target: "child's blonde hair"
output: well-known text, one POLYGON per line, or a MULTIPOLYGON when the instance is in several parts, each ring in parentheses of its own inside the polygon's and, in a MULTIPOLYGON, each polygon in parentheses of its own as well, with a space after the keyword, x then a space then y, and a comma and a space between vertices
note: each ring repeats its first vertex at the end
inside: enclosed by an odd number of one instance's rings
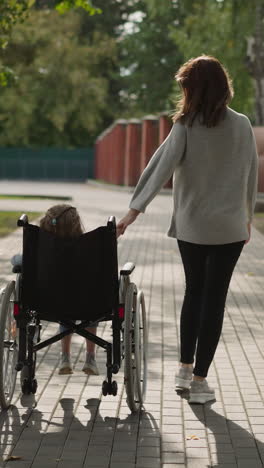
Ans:
POLYGON ((55 205, 48 209, 44 217, 40 221, 40 228, 46 231, 51 232, 61 237, 78 237, 83 233, 83 229, 79 214, 76 208, 70 205, 64 204, 58 204, 60 205, 55 205))

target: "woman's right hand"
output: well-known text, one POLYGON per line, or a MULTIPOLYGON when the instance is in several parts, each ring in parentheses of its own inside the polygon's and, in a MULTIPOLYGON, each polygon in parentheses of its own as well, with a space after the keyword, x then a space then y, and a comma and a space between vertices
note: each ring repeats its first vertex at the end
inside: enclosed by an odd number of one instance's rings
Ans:
POLYGON ((140 213, 139 211, 134 209, 130 209, 125 216, 121 219, 117 225, 117 237, 124 234, 125 231, 128 226, 129 225, 133 223, 139 214, 140 213))

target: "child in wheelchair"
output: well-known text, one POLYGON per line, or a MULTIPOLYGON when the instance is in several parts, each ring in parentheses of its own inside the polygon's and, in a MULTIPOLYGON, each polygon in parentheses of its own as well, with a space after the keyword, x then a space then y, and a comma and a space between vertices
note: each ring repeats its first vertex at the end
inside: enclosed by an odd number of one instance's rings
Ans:
MULTIPOLYGON (((59 237, 68 238, 74 238, 80 236, 84 231, 79 214, 76 208, 70 205, 64 204, 58 204, 49 208, 44 216, 40 221, 40 228, 46 231, 53 233, 59 237)), ((61 359, 60 363, 59 374, 72 374, 73 370, 71 360, 71 341, 72 335, 68 335, 61 339, 61 359)), ((87 339, 86 340, 86 351, 85 362, 82 371, 87 374, 92 375, 99 375, 99 373, 95 357, 95 344, 87 339)), ((18 254, 11 259, 12 264, 22 263, 22 256, 18 254)), ((92 325, 86 329, 95 335, 96 335, 97 327, 97 322, 90 324, 92 325)), ((67 329, 64 326, 60 324, 60 334, 67 329)))
POLYGON ((146 391, 147 365, 147 322, 144 295, 130 278, 135 268, 134 262, 126 262, 119 271, 118 264, 115 216, 110 216, 106 224, 84 234, 77 210, 69 205, 57 205, 50 208, 40 222, 40 227, 29 223, 25 213, 20 216, 17 225, 23 228, 22 246, 23 256, 18 254, 11 259, 14 266, 12 270, 16 275, 16 279, 10 281, 0 292, 0 407, 6 409, 10 406, 15 389, 17 373, 20 372, 20 384, 23 395, 35 394, 38 386, 36 375, 37 352, 42 349, 62 340, 62 349, 60 373, 72 372, 70 358, 71 338, 65 338, 74 333, 87 339, 87 348, 84 372, 98 374, 95 358, 95 344, 106 352, 106 376, 102 384, 102 396, 117 395, 118 386, 112 375, 118 373, 124 361, 124 385, 127 397, 127 403, 132 413, 142 408, 146 391), (42 320, 59 323, 67 328, 61 333, 41 339, 42 320), (96 324, 100 322, 111 322, 111 341, 106 340, 96 335, 96 324))

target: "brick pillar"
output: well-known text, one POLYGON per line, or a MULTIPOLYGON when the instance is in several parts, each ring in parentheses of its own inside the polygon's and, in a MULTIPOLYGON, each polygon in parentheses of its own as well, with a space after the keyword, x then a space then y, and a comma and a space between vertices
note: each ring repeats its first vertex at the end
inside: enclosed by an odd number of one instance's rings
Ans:
POLYGON ((105 142, 105 170, 106 178, 105 180, 110 183, 114 183, 114 178, 115 168, 114 161, 115 147, 115 143, 114 126, 111 126, 105 142))
POLYGON ((260 155, 259 158, 258 178, 258 192, 264 193, 264 155, 260 155))
POLYGON ((141 155, 140 170, 143 171, 147 164, 149 160, 157 148, 158 146, 158 118, 154 116, 145 116, 142 120, 142 136, 141 155))
POLYGON ((141 145, 141 141, 142 125, 140 120, 136 119, 132 119, 128 121, 126 129, 126 138, 125 153, 124 176, 124 184, 128 186, 135 186, 139 178, 140 174, 140 167, 141 145))
POLYGON ((112 183, 119 185, 124 185, 124 175, 125 153, 126 131, 127 121, 122 119, 115 121, 113 132, 113 155, 112 153, 113 159, 112 161, 113 165, 113 174, 112 183))
POLYGON ((95 148, 95 179, 104 180, 105 180, 105 142, 107 138, 107 135, 109 130, 107 129, 102 133, 100 134, 96 141, 95 148))
POLYGON ((94 175, 95 179, 99 179, 100 177, 100 141, 102 141, 98 138, 96 141, 95 146, 95 168, 94 175))
POLYGON ((172 122, 171 119, 168 118, 167 114, 161 114, 159 118, 159 145, 165 140, 170 131, 172 126, 172 122))
POLYGON ((260 192, 264 192, 264 127, 253 127, 253 131, 254 131, 259 158, 258 185, 258 191, 260 192))
MULTIPOLYGON (((168 135, 170 131, 172 126, 172 122, 171 119, 168 118, 167 114, 161 114, 159 118, 159 145, 165 140, 168 135)), ((164 188, 172 188, 172 177, 164 186, 164 188)))

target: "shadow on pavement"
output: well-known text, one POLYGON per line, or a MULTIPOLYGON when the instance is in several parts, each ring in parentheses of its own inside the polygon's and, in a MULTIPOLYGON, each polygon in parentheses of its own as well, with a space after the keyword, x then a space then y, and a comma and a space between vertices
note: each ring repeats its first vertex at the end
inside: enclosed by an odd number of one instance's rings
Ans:
POLYGON ((10 455, 14 459, 0 466, 27 468, 46 467, 64 468, 71 465, 77 468, 97 466, 108 467, 113 463, 123 461, 125 466, 134 466, 136 462, 136 454, 139 449, 139 456, 144 455, 144 447, 149 449, 149 441, 156 437, 157 447, 159 447, 160 434, 159 429, 151 413, 144 411, 134 414, 130 414, 128 409, 121 407, 124 417, 117 417, 107 416, 107 413, 111 413, 107 406, 100 409, 101 400, 97 398, 90 398, 84 406, 77 404, 77 400, 70 398, 61 398, 52 415, 40 405, 41 411, 34 406, 34 402, 24 402, 26 412, 22 413, 24 408, 12 406, 6 411, 2 411, 0 418, 1 445, 0 450, 1 459, 6 460, 10 455))
POLYGON ((210 468, 219 468, 225 465, 235 466, 249 468, 262 468, 264 465, 264 443, 258 440, 249 432, 238 424, 226 418, 212 409, 211 405, 208 403, 205 405, 198 405, 192 404, 190 407, 197 418, 205 427, 214 440, 215 448, 214 450, 216 459, 212 465, 209 465, 210 468))

